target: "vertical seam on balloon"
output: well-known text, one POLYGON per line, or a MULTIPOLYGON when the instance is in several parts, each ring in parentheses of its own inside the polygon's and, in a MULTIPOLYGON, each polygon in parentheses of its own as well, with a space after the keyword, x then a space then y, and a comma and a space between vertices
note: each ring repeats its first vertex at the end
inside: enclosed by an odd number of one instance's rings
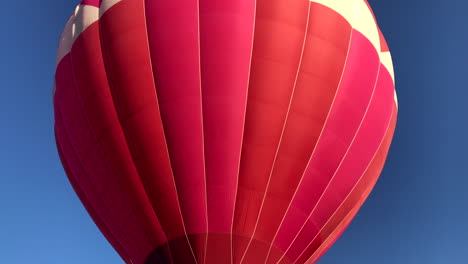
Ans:
MULTIPOLYGON (((142 175, 136 160, 132 145, 129 138, 124 124, 124 120, 121 119, 121 112, 117 102, 113 95, 113 86, 111 78, 109 78, 109 74, 108 65, 106 58, 106 54, 103 49, 104 49, 102 38, 102 31, 101 24, 99 21, 99 35, 101 52, 103 60, 104 68, 106 75, 108 84, 112 99, 118 118, 124 137, 125 142, 128 150, 132 159, 134 165, 139 177, 138 177, 145 191, 146 197, 150 200, 148 188, 147 187, 142 179, 142 175)), ((170 250, 170 246, 168 242, 167 236, 162 226, 161 227, 162 232, 166 239, 169 250, 168 252, 170 260, 173 261, 172 256, 172 251, 170 250)), ((152 212, 156 220, 159 222, 154 206, 151 201, 149 201, 149 205, 151 206, 152 212)), ((101 16, 98 21, 103 17, 101 16)))
MULTIPOLYGON (((393 116, 395 113, 395 107, 393 107, 392 112, 390 116, 386 131, 380 143, 371 160, 364 171, 361 175, 359 179, 351 190, 346 197, 342 202, 336 209, 332 215, 319 231, 315 237, 310 242, 305 249, 298 258, 302 256, 302 255, 305 251, 320 233, 341 207, 348 198, 350 194, 354 191, 356 187, 361 181, 363 177, 369 168, 372 162, 375 158, 383 143, 386 137, 386 136, 390 129, 390 125, 392 124, 392 120, 393 116)), ((307 262, 314 258, 316 254, 316 253, 320 247, 312 254, 312 255, 307 261, 307 262)), ((340 223, 342 223, 346 217, 347 216, 349 215, 349 211, 348 213, 343 219, 340 223)), ((329 238, 328 236, 327 239, 329 238)))
POLYGON ((315 204, 312 210, 306 220, 288 248, 286 249, 285 253, 281 259, 280 260, 283 258, 294 243, 301 232, 304 228, 310 218, 315 211, 317 207, 320 203, 324 195, 328 189, 340 168, 342 164, 346 158, 349 152, 349 151, 353 145, 356 138, 359 133, 363 123, 366 117, 371 104, 374 97, 377 84, 380 72, 380 61, 379 64, 377 74, 375 81, 373 90, 365 111, 362 117, 358 127, 349 145, 348 146, 346 151, 341 159, 339 164, 335 170, 334 173, 328 182, 327 186, 325 188, 322 192, 319 199, 318 200, 315 204))
POLYGON ((303 172, 300 180, 298 184, 291 200, 284 214, 281 222, 273 239, 269 252, 270 252, 274 242, 278 233, 281 228, 285 218, 296 195, 298 189, 301 184, 305 174, 315 152, 317 146, 322 136, 324 130, 328 122, 328 120, 330 116, 331 110, 333 107, 335 103, 336 98, 340 88, 342 79, 345 72, 350 50, 352 34, 352 29, 351 27, 348 45, 347 52, 340 79, 340 80, 337 86, 333 100, 328 111, 327 116, 323 125, 320 133, 316 143, 307 163, 307 164, 303 172))
POLYGON ((181 205, 177 188, 177 184, 175 180, 174 171, 172 167, 172 162, 170 153, 168 149, 168 145, 166 140, 164 123, 160 108, 158 95, 157 92, 155 80, 154 69, 151 56, 151 48, 149 44, 149 37, 147 25, 146 6, 146 0, 141 0, 143 12, 144 26, 146 34, 146 43, 148 51, 149 58, 149 62, 152 75, 152 79, 156 101, 156 105, 158 108, 162 126, 163 130, 162 132, 164 137, 165 147, 166 153, 169 159, 169 163, 171 167, 172 180, 176 194, 176 198, 178 206, 178 211, 180 216, 184 234, 187 242, 190 248, 191 253, 196 264, 199 264, 193 250, 192 246, 188 238, 187 231, 186 232, 184 217, 182 212, 181 205))
POLYGON ((203 171, 204 181, 205 203, 205 218, 206 222, 205 239, 204 252, 202 257, 203 259, 203 264, 207 263, 206 262, 206 257, 208 245, 208 232, 209 228, 208 215, 208 197, 207 184, 206 171, 205 148, 205 140, 204 127, 203 104, 203 96, 202 81, 201 66, 202 68, 201 61, 201 40, 200 36, 201 32, 200 17, 200 0, 197 0, 197 24, 198 58, 199 67, 198 71, 199 77, 200 86, 199 84, 200 92, 200 101, 201 119, 202 149, 203 171))
MULTIPOLYGON (((128 254, 124 248, 112 233, 105 223, 102 218, 97 212, 93 205, 77 181, 75 176, 72 171, 66 159, 56 133, 55 133, 57 149, 66 174, 68 177, 71 185, 80 200, 87 211, 89 210, 84 204, 83 200, 85 200, 87 204, 91 207, 90 210, 94 211, 94 216, 97 217, 100 222, 107 231, 107 235, 111 236, 108 239, 105 234, 106 239, 110 241, 111 246, 114 242, 119 250, 115 249, 119 254, 126 254, 125 258, 130 258, 128 254), (83 196, 78 195, 79 192, 83 196)), ((90 214, 91 217, 91 213, 90 214)))
MULTIPOLYGON (((239 159, 237 171, 236 188, 234 199, 233 213, 232 218, 230 239, 230 243, 231 263, 235 262, 234 261, 233 244, 233 235, 234 221, 236 209, 237 197, 239 189, 239 178, 241 162, 244 136, 245 128, 245 122, 247 110, 248 96, 250 84, 251 73, 253 53, 255 33, 256 20, 257 10, 257 0, 254 0, 253 20, 252 29, 251 50, 250 54, 249 67, 247 85, 245 101, 244 116, 244 120, 242 128, 242 134, 239 155, 239 159)), ((242 264, 242 258, 241 261, 242 264)))
MULTIPOLYGON (((58 116, 63 128, 63 131, 74 155, 76 158, 79 164, 79 166, 85 175, 89 178, 90 182, 94 182, 87 171, 83 168, 82 162, 75 149, 70 139, 70 137, 65 125, 65 123, 63 119, 60 106, 57 103, 57 116, 58 116)), ((102 197, 101 196, 99 192, 95 192, 101 203, 102 201, 103 208, 107 213, 107 214, 112 222, 112 226, 117 227, 115 217, 111 214, 109 213, 110 211, 106 203, 102 197)), ((109 228, 109 230, 115 230, 111 232, 116 239, 116 240, 120 245, 120 241, 121 237, 116 234, 116 228, 109 228)), ((131 256, 125 247, 122 247, 128 256, 131 256)), ((135 248, 133 244, 132 242, 133 248, 135 251, 135 248)))
MULTIPOLYGON (((271 166, 269 178, 266 186, 264 196, 263 194, 262 202, 259 209, 254 229, 248 243, 243 255, 239 263, 242 264, 246 255, 249 250, 252 241, 255 235, 260 218, 263 208, 264 202, 266 198, 274 169, 276 160, 278 155, 282 140, 283 135, 285 130, 289 114, 292 103, 297 82, 299 76, 307 38, 310 14, 311 3, 309 1, 308 6, 308 12, 306 22, 304 35, 300 57, 293 87, 290 98, 286 115, 284 120, 280 138, 278 144, 273 162, 271 166)), ((268 258, 267 255, 265 262, 268 258)))
MULTIPOLYGON (((117 179, 109 164, 109 162, 105 154, 99 141, 88 117, 88 114, 84 105, 82 96, 78 87, 77 80, 76 82, 75 68, 73 62, 73 45, 72 48, 69 55, 70 55, 71 67, 73 75, 74 85, 76 92, 78 96, 78 100, 80 104, 87 123, 96 144, 101 154, 105 164, 106 169, 110 174, 114 182, 118 187, 120 193, 128 204, 131 212, 135 217, 136 215, 135 210, 130 202, 128 198, 123 191, 121 185, 117 179)), ((148 244, 151 246, 150 240, 147 240, 148 244)))

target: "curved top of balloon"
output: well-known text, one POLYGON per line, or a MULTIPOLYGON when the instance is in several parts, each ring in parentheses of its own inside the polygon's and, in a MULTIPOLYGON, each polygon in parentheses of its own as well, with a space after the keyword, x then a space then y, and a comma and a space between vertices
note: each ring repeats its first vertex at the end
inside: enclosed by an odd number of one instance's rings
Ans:
POLYGON ((67 22, 59 42, 54 94, 55 130, 57 146, 64 168, 78 196, 99 228, 126 263, 204 263, 211 264, 234 263, 314 263, 334 242, 348 225, 371 191, 383 167, 395 128, 397 109, 392 62, 388 48, 367 2, 363 0, 191 0, 173 1, 151 0, 83 0, 67 22))

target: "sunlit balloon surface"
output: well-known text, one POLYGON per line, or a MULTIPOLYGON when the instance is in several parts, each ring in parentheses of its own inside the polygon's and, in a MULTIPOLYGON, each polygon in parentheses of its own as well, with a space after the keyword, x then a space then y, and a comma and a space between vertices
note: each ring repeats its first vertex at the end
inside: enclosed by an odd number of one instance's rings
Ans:
POLYGON ((101 231, 126 263, 205 263, 212 264, 235 263, 313 263, 334 243, 351 221, 371 191, 383 167, 396 124, 397 109, 392 62, 388 48, 366 0, 190 0, 174 1, 152 0, 83 0, 67 22, 59 42, 54 94, 56 142, 63 166, 78 196, 101 231))

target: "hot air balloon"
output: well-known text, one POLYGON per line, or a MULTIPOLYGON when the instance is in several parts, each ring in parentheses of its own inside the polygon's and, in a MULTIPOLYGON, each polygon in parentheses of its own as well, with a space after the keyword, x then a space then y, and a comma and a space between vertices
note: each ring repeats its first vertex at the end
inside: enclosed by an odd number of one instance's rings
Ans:
POLYGON ((69 19, 59 41, 54 92, 55 133, 58 151, 65 171, 74 189, 97 226, 126 263, 204 263, 208 264, 313 263, 328 249, 346 228, 373 188, 383 167, 395 128, 397 109, 392 62, 388 48, 367 2, 363 0, 190 0, 173 1, 153 0, 82 0, 69 19))

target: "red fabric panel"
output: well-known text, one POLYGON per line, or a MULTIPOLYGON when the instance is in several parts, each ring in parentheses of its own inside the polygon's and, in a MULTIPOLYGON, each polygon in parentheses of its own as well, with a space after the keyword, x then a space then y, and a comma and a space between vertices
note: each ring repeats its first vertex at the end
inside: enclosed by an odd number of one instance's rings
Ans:
POLYGON ((298 261, 298 263, 314 263, 325 253, 344 231, 350 223, 372 190, 383 168, 388 152, 395 129, 397 116, 397 107, 395 103, 393 103, 393 110, 390 124, 383 141, 378 151, 364 174, 347 198, 340 206, 322 229, 319 234, 309 246, 298 261), (317 244, 317 237, 322 237, 324 241, 317 244))
MULTIPOLYGON (((127 0, 119 3, 108 10, 100 19, 100 31, 103 55, 111 90, 118 115, 134 161, 151 203, 169 242, 180 237, 186 236, 184 224, 181 213, 170 161, 156 93, 149 50, 144 11, 144 2, 140 0, 127 0)), ((170 246, 174 261, 188 263, 194 260, 188 238, 185 243, 179 242, 170 246)))
POLYGON ((254 14, 254 2, 246 0, 236 1, 225 1, 215 4, 215 0, 200 0, 200 32, 203 106, 205 137, 205 148, 209 206, 209 230, 213 232, 231 232, 232 218, 238 171, 242 136, 243 130, 251 52, 252 46, 254 14))
POLYGON ((167 242, 165 235, 154 213, 130 154, 114 105, 108 83, 101 52, 101 48, 99 34, 99 24, 95 23, 82 33, 73 46, 71 53, 74 72, 77 87, 80 98, 76 99, 81 101, 89 124, 104 155, 106 164, 121 188, 123 193, 133 209, 133 213, 137 215, 138 221, 152 247, 157 247, 167 242))
MULTIPOLYGON (((146 19, 148 30, 149 44, 158 100, 173 171, 187 234, 207 234, 207 227, 206 184, 204 166, 203 133, 199 48, 198 1, 190 0, 183 1, 146 1, 146 19)), ((198 240, 191 243, 198 260, 202 262, 205 251, 206 235, 191 237, 198 240)))
POLYGON ((390 75, 383 65, 380 65, 380 72, 375 91, 370 105, 359 131, 354 140, 339 168, 335 173, 334 177, 323 196, 320 203, 311 217, 311 220, 319 226, 323 226, 335 209, 347 196, 352 189, 363 174, 372 160, 384 137, 391 119, 394 102, 393 96, 394 92, 393 82, 390 75))
MULTIPOLYGON (((311 210, 311 208, 318 200, 322 191, 329 181, 354 136, 363 117, 375 86, 376 77, 378 72, 379 58, 371 43, 358 32, 353 31, 348 58, 336 97, 329 115, 314 151, 307 170, 302 180, 301 176, 305 166, 301 167, 295 179, 291 175, 291 165, 286 164, 287 171, 277 169, 282 173, 273 174, 266 200, 259 223, 259 228, 256 235, 263 240, 272 241, 281 223, 281 216, 285 214, 300 180, 304 190, 297 191, 295 198, 295 203, 306 212, 311 210)), ((285 144, 285 150, 289 149, 292 144, 285 144)), ((299 133, 290 134, 292 139, 298 139, 293 136, 299 133)), ((288 157, 286 151, 283 156, 288 157)))
POLYGON ((256 7, 255 35, 253 49, 246 117, 237 195, 233 231, 236 236, 233 241, 233 251, 234 263, 240 262, 254 229, 275 156, 280 140, 293 91, 296 83, 299 65, 302 53, 307 24, 309 0, 277 1, 259 0, 256 7))
POLYGON ((122 239, 123 237, 119 227, 122 224, 121 219, 117 219, 111 210, 103 197, 101 197, 98 187, 94 184, 93 180, 83 168, 81 162, 78 158, 74 149, 70 142, 69 136, 65 130, 60 112, 58 112, 56 107, 56 118, 55 122, 56 134, 58 143, 61 147, 62 155, 67 161, 67 165, 70 172, 69 177, 74 177, 76 185, 80 186, 84 194, 89 200, 95 210, 99 215, 105 225, 111 233, 111 235, 107 237, 115 244, 120 244, 124 250, 122 255, 129 256, 139 255, 136 252, 133 241, 126 239, 122 239))
MULTIPOLYGON (((371 103, 368 109, 360 128, 346 154, 325 190, 320 198, 319 202, 315 207, 306 223, 311 222, 320 228, 325 224, 349 193, 363 174, 373 158, 383 139, 388 127, 392 113, 393 101, 393 84, 389 74, 385 72, 383 65, 381 65, 381 74, 378 79, 371 103)), ((295 260, 307 246, 318 232, 316 229, 313 235, 304 236, 303 234, 308 233, 304 224, 301 231, 288 251, 287 254, 291 260, 295 260)), ((283 225, 288 226, 288 222, 284 221, 283 225)))
MULTIPOLYGON (((293 192, 306 166, 324 123, 337 89, 342 72, 349 44, 351 29, 350 25, 336 12, 323 6, 311 3, 306 42, 293 97, 283 132, 281 144, 274 164, 272 164, 269 186, 269 191, 264 199, 262 214, 258 222, 255 238, 269 243, 273 238, 281 220, 281 216, 289 204, 293 192), (269 219, 273 214, 275 219, 269 219)), ((248 249, 245 258, 246 263, 259 261, 253 258, 266 258, 269 248, 261 249, 248 249)))
POLYGON ((97 7, 101 6, 100 5, 100 0, 81 0, 80 5, 89 5, 97 7))
MULTIPOLYGON (((205 143, 205 155, 208 209, 208 229, 210 233, 231 233, 238 180, 238 175, 246 106, 253 38, 255 7, 255 1, 246 0, 230 1, 199 0, 201 72, 203 108, 203 119, 205 143)), ((207 262, 216 263, 227 263, 231 261, 231 240, 219 239, 211 234, 208 238, 207 262)))
MULTIPOLYGON (((292 214, 287 215, 286 222, 281 225, 285 230, 281 230, 277 238, 276 246, 286 250, 305 223, 313 229, 316 229, 315 224, 309 223, 304 216, 308 217, 333 175, 339 165, 354 137, 364 116, 374 90, 380 61, 377 53, 370 42, 357 31, 353 30, 350 46, 345 68, 336 97, 325 125, 299 185, 297 189, 292 190, 294 197, 290 206, 292 214)), ((317 230, 305 230, 306 234, 317 230)))
MULTIPOLYGON (((103 160, 102 153, 97 145, 92 131, 91 131, 77 91, 73 69, 71 55, 66 55, 57 67, 56 78, 56 92, 54 96, 54 106, 56 115, 57 135, 61 140, 61 144, 64 155, 69 161, 69 165, 72 171, 76 176, 79 183, 86 190, 84 181, 87 181, 87 185, 99 192, 95 194, 89 190, 86 191, 93 194, 96 197, 91 200, 99 200, 103 201, 103 206, 109 210, 110 218, 115 218, 117 215, 123 218, 127 217, 131 212, 127 202, 121 193, 112 176, 106 167, 98 163, 103 160), (110 192, 101 193, 100 190, 104 190, 107 186, 111 189, 115 191, 115 195, 110 192), (96 178, 91 176, 96 173, 102 173, 103 177, 96 178), (75 157, 74 162, 70 162, 70 157, 75 157), (105 183, 102 178, 109 180, 109 183, 105 183), (114 200, 121 202, 117 204, 112 202, 114 200), (69 142, 66 146, 63 142, 69 142)), ((124 225, 122 221, 114 221, 114 228, 119 228, 124 225)))
MULTIPOLYGON (((67 175, 70 182, 75 192, 83 205, 96 225, 100 230, 112 246, 118 253, 121 257, 121 258, 125 260, 129 259, 128 254, 112 233, 93 206, 75 179, 75 177, 72 172, 68 165, 68 162, 64 155, 59 141, 57 140, 56 144, 60 160, 61 160, 64 170, 67 175)), ((59 139, 56 131, 54 136, 59 139)), ((55 127, 55 131, 58 129, 55 127)))
POLYGON ((163 244, 167 241, 157 220, 152 210, 144 189, 128 149, 113 102, 108 83, 101 52, 98 24, 92 24, 80 37, 74 44, 72 49, 73 63, 77 87, 80 93, 80 99, 87 114, 87 118, 100 146, 106 157, 106 162, 122 187, 125 194, 134 208, 141 210, 142 214, 140 219, 142 224, 145 228, 152 240, 152 245, 157 246, 163 244))

